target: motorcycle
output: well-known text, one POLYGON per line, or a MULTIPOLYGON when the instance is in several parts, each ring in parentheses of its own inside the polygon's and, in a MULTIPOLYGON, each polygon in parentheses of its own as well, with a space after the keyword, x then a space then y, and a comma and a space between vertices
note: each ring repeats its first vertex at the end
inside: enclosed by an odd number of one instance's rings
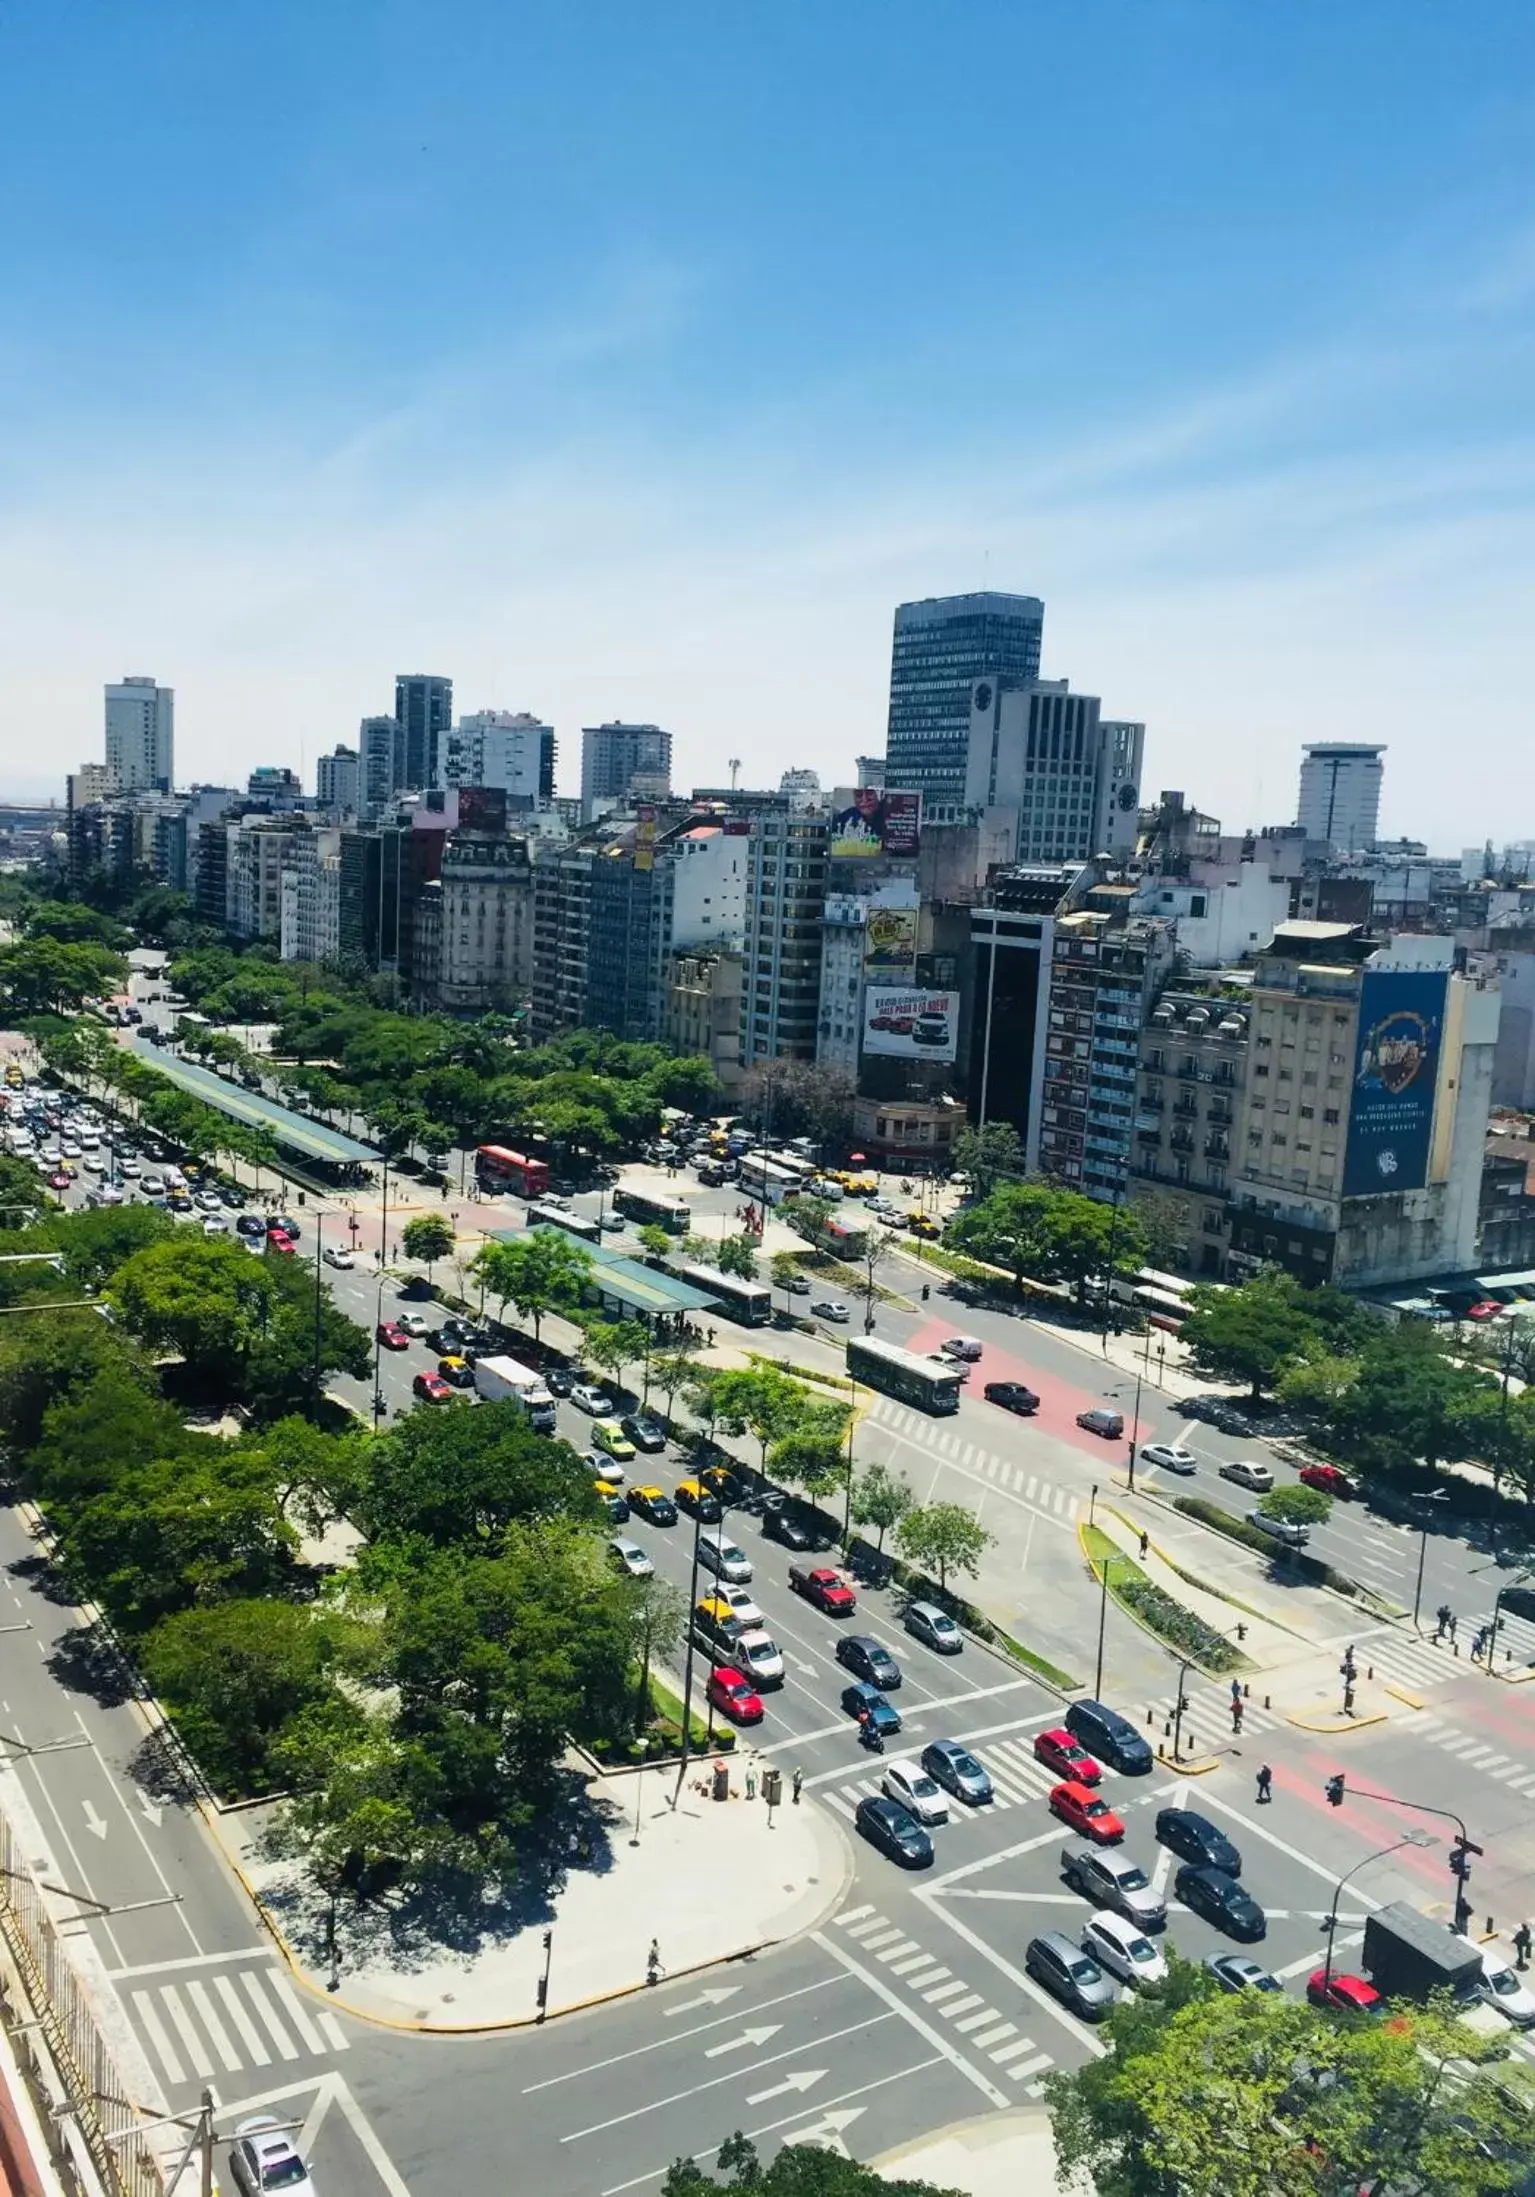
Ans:
POLYGON ((882 1755, 884 1751, 884 1743, 881 1735, 871 1719, 867 1718, 860 1723, 860 1743, 871 1752, 882 1755))

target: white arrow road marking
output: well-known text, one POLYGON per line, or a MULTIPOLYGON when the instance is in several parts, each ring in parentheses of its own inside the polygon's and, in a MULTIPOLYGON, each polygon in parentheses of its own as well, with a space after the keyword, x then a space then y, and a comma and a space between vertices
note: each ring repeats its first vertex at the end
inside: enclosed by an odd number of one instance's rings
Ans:
POLYGON ((140 1811, 144 1817, 153 1827, 157 1828, 161 1825, 163 1811, 161 1805, 152 1803, 141 1793, 138 1797, 140 1811))
POLYGON ((786 1660, 803 1676, 813 1679, 817 1676, 817 1668, 814 1664, 791 1654, 786 1656, 786 1660))
POLYGON ((706 1987, 691 1998, 665 2007, 664 2016, 668 2018, 704 2007, 720 2004, 737 1994, 743 1987, 735 1985, 706 1987))
POLYGON ((105 1839, 107 1832, 106 1820, 101 1816, 92 1803, 88 1801, 82 1803, 88 1829, 99 1838, 105 1839))
POLYGON ((703 2056, 713 2058, 746 2046, 756 2047, 769 2040, 778 2033, 782 2025, 776 2024, 749 2028, 739 2035, 706 2050, 703 2056))
POLYGON ((833 2150, 846 2157, 850 2156, 843 2132, 867 2110, 861 2107, 848 2107, 830 2110, 814 2125, 790 2132, 784 2139, 785 2143, 814 2143, 833 2150))
POLYGON ((780 2084, 758 2093, 748 2095, 745 2102, 750 2106, 757 2106, 773 2098, 793 2092, 804 2092, 825 2076, 825 2070, 811 2070, 792 2073, 780 2084))

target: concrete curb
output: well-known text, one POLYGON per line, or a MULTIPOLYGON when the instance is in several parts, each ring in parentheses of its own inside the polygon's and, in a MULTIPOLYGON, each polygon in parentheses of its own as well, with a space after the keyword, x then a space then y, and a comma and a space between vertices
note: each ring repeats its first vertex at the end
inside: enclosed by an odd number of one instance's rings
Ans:
POLYGON ((1285 1714, 1285 1722, 1296 1728, 1335 1736, 1389 1721, 1389 1712, 1381 1711, 1374 1714, 1342 1718, 1335 1711, 1319 1717, 1285 1714))
POLYGON ((1424 1700, 1400 1687, 1389 1683, 1383 1683, 1383 1691, 1412 1710, 1421 1711, 1425 1706, 1424 1700))
MULTIPOLYGON (((1110 1583, 1108 1593, 1118 1610, 1131 1621, 1164 1652, 1180 1655, 1206 1678, 1217 1679, 1229 1675, 1211 1670, 1199 1659, 1186 1651, 1179 1651, 1135 1611, 1121 1600, 1110 1583)), ((1088 1550, 1085 1537, 1087 1521, 1078 1519, 1077 1534, 1081 1550, 1095 1584, 1100 1583, 1096 1562, 1088 1550)), ((1136 1559, 1126 1556, 1125 1560, 1133 1563, 1136 1559)))

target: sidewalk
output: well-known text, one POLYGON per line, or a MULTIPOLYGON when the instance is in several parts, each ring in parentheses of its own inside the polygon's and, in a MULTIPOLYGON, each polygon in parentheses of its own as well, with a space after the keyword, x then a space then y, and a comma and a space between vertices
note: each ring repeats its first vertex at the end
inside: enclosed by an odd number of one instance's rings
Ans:
POLYGON ((868 2162, 888 2181, 925 2181, 945 2191, 961 2191, 964 2197, 1041 2197, 1049 2191, 1092 2197, 1092 2184, 1080 2180, 1066 2181, 1059 2175, 1049 2113, 1034 2106, 986 2115, 925 2134, 868 2162))
POLYGON ((1195 1585, 1172 1565, 1151 1529, 1145 1554, 1141 1554, 1141 1529, 1100 1498, 1093 1523, 1137 1564, 1148 1580, 1210 1627, 1233 1642, 1257 1669, 1265 1669, 1295 1662, 1314 1654, 1314 1644, 1258 1612, 1257 1592, 1247 1596, 1249 1581, 1242 1581, 1247 1608, 1211 1588, 1195 1585), (1237 1625, 1245 1627, 1246 1638, 1237 1644, 1237 1625))
POLYGON ((744 1798, 749 1751, 729 1764, 730 1799, 718 1803, 695 1788, 711 1772, 710 1757, 690 1768, 675 1814, 670 1807, 676 1766, 591 1781, 587 1793, 601 1828, 589 1863, 571 1855, 547 1890, 529 1881, 511 1884, 505 1904, 475 1913, 422 1912, 396 1901, 340 1918, 338 1987, 329 1989, 325 1902, 292 1864, 262 1860, 252 1848, 236 1858, 283 1945, 296 1977, 327 2004, 379 2024, 420 2032, 454 2032, 520 2026, 535 2021, 549 1933, 547 2010, 550 2016, 645 1989, 650 1942, 657 1941, 664 1975, 672 1978, 727 1962, 812 1928, 840 1902, 853 1868, 851 1851, 835 1819, 820 1806, 793 1804, 785 1774, 782 1804, 769 1814, 761 1796, 744 1798), (717 1879, 724 1854, 729 1854, 729 1900, 700 1901, 697 1887, 717 1879))

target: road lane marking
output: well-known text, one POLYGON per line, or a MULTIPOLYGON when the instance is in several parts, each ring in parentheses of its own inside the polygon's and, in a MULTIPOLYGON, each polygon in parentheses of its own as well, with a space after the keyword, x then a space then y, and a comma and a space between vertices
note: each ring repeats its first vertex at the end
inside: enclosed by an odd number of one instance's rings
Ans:
POLYGON ((143 2029, 157 2052, 170 2082, 179 2084, 186 2079, 184 2070, 155 2007, 151 1994, 146 1991, 137 1991, 132 1994, 133 2002, 143 2029))
POLYGON ((939 1987, 921 1990, 920 1995, 925 2003, 936 2004, 953 1999, 956 1995, 964 1992, 968 1987, 963 1981, 958 1979, 946 1982, 939 1987))
MULTIPOLYGON (((924 1972, 926 1977, 930 1979, 934 1966, 931 1955, 923 1951, 909 1956, 905 1956, 890 1962, 890 1973, 905 1978, 914 1970, 924 1972)), ((882 1961, 890 1960, 890 1955, 880 1955, 882 1961)))
POLYGON ((202 1954, 203 1946, 187 1914, 184 1901, 174 1890, 156 1854, 147 1839, 142 1818, 129 1806, 128 1801, 90 1732, 80 1711, 75 1709, 76 1720, 109 1787, 140 1844, 163 1891, 173 1902, 173 1910, 185 1928, 195 1954, 202 1954))
POLYGON ((956 2029, 962 2033, 967 2035, 988 2023, 995 2023, 999 2018, 999 2010, 993 2006, 985 2008, 982 2012, 970 2015, 966 2018, 955 2022, 956 2029))
POLYGON ((1024 2080, 1050 2065, 1051 2056, 1047 2053, 1038 2053, 1033 2058, 1007 2069, 1009 2078, 1018 2081, 1024 2080))
POLYGON ((261 1987, 260 1977, 248 1972, 241 1976, 240 1980, 258 2015, 284 2060, 294 2061, 301 2057, 297 2047, 288 2036, 261 1987))
POLYGON ((943 2006, 940 2010, 946 2019, 953 2019, 979 2006, 983 2003, 981 1994, 970 1991, 963 1997, 943 2006))
MULTIPOLYGON (((639 2107, 559 2137, 562 2145, 573 2143, 691 2098, 726 2083, 740 2081, 740 2070, 734 2070, 667 2096, 650 2099, 639 2107)), ((843 2028, 815 2038, 812 2046, 799 2044, 757 2062, 758 2071, 804 2054, 807 2049, 822 2050, 828 2044, 850 2035, 861 2034, 893 2017, 888 2013, 862 2019, 843 2028)), ((819 1941, 828 1947, 837 1959, 844 1959, 841 1950, 817 1935, 819 1941)), ((900 2002, 895 2001, 896 2012, 901 2012, 900 2002)))
POLYGON ((750 2106, 760 2105, 780 2096, 796 2092, 803 2093, 825 2078, 827 2070, 804 2070, 793 2072, 783 2081, 763 2091, 748 2095, 745 2102, 750 2106))
POLYGON ((865 1903, 857 1907, 843 1911, 836 1920, 844 1927, 848 1927, 855 1921, 871 1915, 875 1912, 871 1904, 865 1903))
POLYGON ((990 2056, 994 2063, 1005 2066, 1020 2054, 1035 2050, 1034 2040, 1027 2036, 1022 2036, 992 2052, 990 2056))
POLYGON ((257 1959, 265 1961, 270 1957, 271 1947, 269 1941, 226 1952, 208 1953, 106 1970, 107 1975, 116 1980, 198 1969, 243 1959, 257 1959))
POLYGON ((194 2072, 210 2080, 214 2073, 211 2059, 183 2004, 177 1986, 162 1986, 161 1996, 194 2072))
POLYGON ((1047 1994, 1026 1972, 1007 1960, 975 1932, 969 1929, 928 1888, 920 1888, 916 1895, 944 1925, 967 1942, 1023 1993, 1034 2001, 1095 2057, 1104 2057, 1107 2045, 1047 1994))
MULTIPOLYGON (((919 1951, 916 1941, 908 1938, 897 1944, 879 1952, 877 1956, 881 1963, 884 1964, 913 1952, 919 1951)), ((872 1949, 868 1944, 866 1950, 872 1949)))
POLYGON ((350 2041, 337 2015, 323 2009, 318 2015, 317 2020, 334 2051, 350 2050, 350 2041))
POLYGON ((303 2041, 312 2053, 321 2054, 325 2051, 324 2041, 311 2021, 294 1988, 286 1976, 273 1972, 269 1980, 278 2002, 293 2023, 303 2041))
MULTIPOLYGON (((883 1915, 874 1914, 867 1919, 860 1921, 856 1927, 850 1925, 846 1916, 838 1916, 838 1924, 848 1928, 849 1935, 861 1940, 866 1939, 886 1926, 883 1915)), ((867 1915, 868 1910, 856 1911, 867 1915)))
POLYGON ((949 2040, 939 2032, 909 2005, 900 1999, 886 1981, 854 1960, 843 1948, 820 1931, 812 1933, 814 1939, 888 2005, 897 2016, 919 2032, 940 2053, 996 2106, 1007 2104, 1007 2096, 949 2040))
MULTIPOLYGON (((645 2044, 524 2087, 522 2094, 527 2095, 579 2079, 630 2059, 639 2057, 740 2019, 739 2011, 706 2021, 681 2032, 670 2033, 645 2044)), ((751 2012, 757 2014, 847 1980, 842 1975, 832 1975, 775 1997, 753 2001, 751 2012)), ((733 1986, 726 1995, 732 1996, 743 1987, 733 1986)), ((702 2003, 700 1998, 686 2004, 702 2003)))
POLYGON ((995 2060, 999 2055, 989 2050, 993 2045, 1000 2044, 1004 2039, 1017 2037, 1016 2025, 1009 2021, 1002 2021, 988 2030, 974 2036, 972 2041, 977 2049, 987 2048, 991 2057, 995 2060))
POLYGON ((195 1979, 187 1984, 187 1992, 201 2018, 205 2030, 228 2071, 238 2073, 243 2064, 234 2049, 208 1993, 207 1986, 195 1979))
POLYGON ((213 1977, 213 1984, 250 2057, 257 2065, 270 2065, 271 2056, 258 2032, 237 1995, 233 1984, 228 1976, 220 1974, 213 1977))
POLYGON ((873 1952, 901 1938, 903 1934, 898 1927, 887 1927, 872 1935, 854 1934, 860 1937, 865 1951, 873 1952))

